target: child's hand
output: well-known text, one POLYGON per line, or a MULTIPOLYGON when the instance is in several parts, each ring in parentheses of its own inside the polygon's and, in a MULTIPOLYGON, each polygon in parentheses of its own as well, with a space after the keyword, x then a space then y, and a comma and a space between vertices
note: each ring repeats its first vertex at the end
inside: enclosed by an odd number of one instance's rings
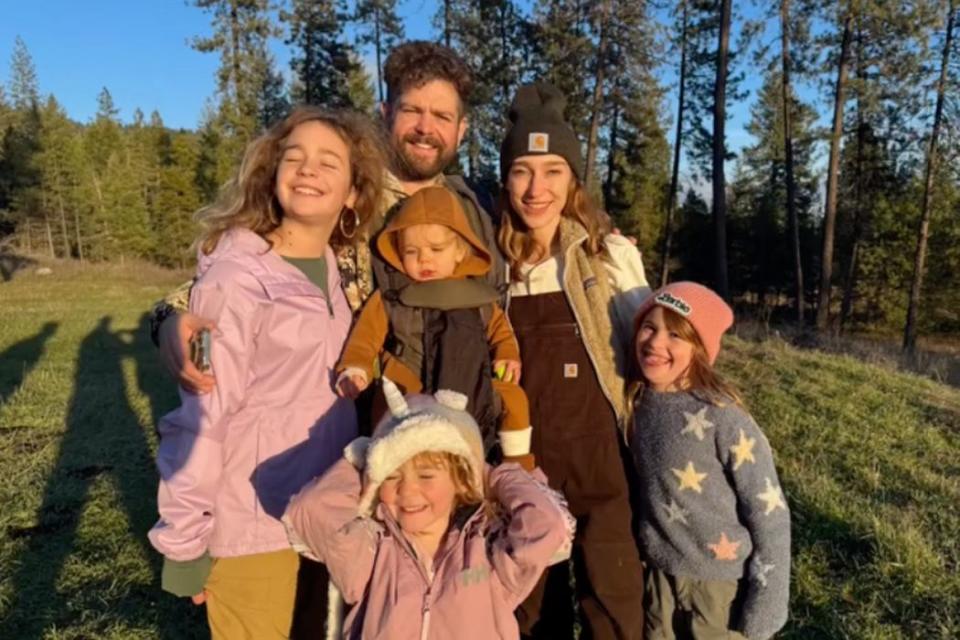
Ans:
POLYGON ((213 330, 217 328, 213 321, 188 313, 180 313, 166 319, 160 326, 158 334, 160 359, 167 370, 188 391, 200 394, 211 392, 215 384, 215 378, 208 372, 201 372, 189 358, 189 341, 194 334, 205 328, 213 330))
POLYGON ((355 374, 342 374, 338 380, 336 386, 336 391, 339 396, 351 399, 356 399, 367 387, 369 383, 364 376, 355 374))
POLYGON ((519 384, 521 373, 521 363, 516 360, 498 360, 493 363, 495 376, 501 381, 519 384))
POLYGON ((191 600, 193 604, 199 606, 205 603, 207 598, 206 595, 206 591, 204 590, 198 594, 191 596, 191 600))

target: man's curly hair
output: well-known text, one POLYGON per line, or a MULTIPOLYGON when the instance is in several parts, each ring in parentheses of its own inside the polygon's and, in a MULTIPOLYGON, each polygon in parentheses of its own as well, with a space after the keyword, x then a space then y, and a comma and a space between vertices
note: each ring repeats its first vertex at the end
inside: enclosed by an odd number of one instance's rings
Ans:
POLYGON ((443 80, 451 83, 459 95, 464 113, 469 102, 473 86, 472 72, 465 62, 451 49, 438 43, 425 41, 411 41, 398 46, 391 51, 384 65, 384 74, 387 87, 387 100, 392 106, 401 94, 411 87, 420 87, 433 80, 443 80))

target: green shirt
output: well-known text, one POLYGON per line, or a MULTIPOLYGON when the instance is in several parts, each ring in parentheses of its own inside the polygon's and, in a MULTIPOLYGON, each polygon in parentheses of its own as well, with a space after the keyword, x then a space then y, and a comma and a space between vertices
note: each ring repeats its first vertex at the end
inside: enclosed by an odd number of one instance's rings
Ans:
POLYGON ((282 256, 284 260, 296 267, 316 286, 322 291, 327 301, 328 310, 333 314, 333 309, 328 286, 328 265, 325 257, 313 258, 298 258, 282 256))

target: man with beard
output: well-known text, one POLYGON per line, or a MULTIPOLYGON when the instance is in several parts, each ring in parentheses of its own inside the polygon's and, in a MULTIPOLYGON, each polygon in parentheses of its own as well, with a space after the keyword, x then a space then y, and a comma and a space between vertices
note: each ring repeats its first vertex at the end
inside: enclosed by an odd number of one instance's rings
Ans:
MULTIPOLYGON (((469 68, 451 49, 435 43, 418 41, 403 44, 392 51, 385 62, 385 76, 388 89, 387 102, 380 106, 391 151, 391 166, 377 213, 366 229, 356 230, 356 221, 351 228, 348 211, 342 215, 340 232, 349 237, 355 232, 364 234, 356 244, 347 243, 337 252, 337 265, 346 297, 353 311, 357 312, 377 286, 391 290, 393 276, 371 249, 371 241, 401 201, 424 187, 435 185, 445 186, 459 196, 470 224, 477 236, 489 246, 494 261, 485 279, 497 288, 505 281, 503 261, 497 249, 491 219, 474 192, 460 176, 445 176, 443 172, 455 159, 467 127, 467 106, 473 82, 469 68)), ((151 337, 158 346, 163 364, 182 386, 197 393, 209 392, 215 384, 213 376, 198 369, 187 356, 191 337, 204 328, 214 328, 211 322, 187 312, 190 282, 157 303, 151 316, 151 337)), ((301 558, 296 604, 291 638, 326 638, 328 575, 323 565, 301 558)), ((363 429, 364 414, 370 412, 368 401, 357 403, 363 429)))

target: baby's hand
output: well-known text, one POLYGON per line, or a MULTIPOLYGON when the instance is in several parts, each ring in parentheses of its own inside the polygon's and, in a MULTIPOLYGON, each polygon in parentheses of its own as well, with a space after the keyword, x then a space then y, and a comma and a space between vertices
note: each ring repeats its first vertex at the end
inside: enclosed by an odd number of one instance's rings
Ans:
POLYGON ((498 360, 493 363, 495 376, 501 381, 519 384, 521 373, 521 363, 516 360, 498 360))
POLYGON ((356 374, 349 374, 345 372, 338 380, 336 386, 336 391, 339 396, 351 399, 356 399, 367 387, 369 383, 364 376, 356 374))
POLYGON ((206 591, 204 590, 198 594, 191 596, 191 600, 193 604, 198 606, 204 604, 206 601, 206 591))

